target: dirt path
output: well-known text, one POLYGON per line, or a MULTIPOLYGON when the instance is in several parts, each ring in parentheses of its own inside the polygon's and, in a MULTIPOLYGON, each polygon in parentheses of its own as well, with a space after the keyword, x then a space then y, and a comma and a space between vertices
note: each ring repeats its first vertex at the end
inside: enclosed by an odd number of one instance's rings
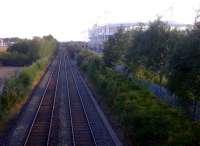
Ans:
POLYGON ((0 79, 7 79, 14 75, 19 71, 20 71, 21 67, 16 67, 4 66, 0 66, 0 79))

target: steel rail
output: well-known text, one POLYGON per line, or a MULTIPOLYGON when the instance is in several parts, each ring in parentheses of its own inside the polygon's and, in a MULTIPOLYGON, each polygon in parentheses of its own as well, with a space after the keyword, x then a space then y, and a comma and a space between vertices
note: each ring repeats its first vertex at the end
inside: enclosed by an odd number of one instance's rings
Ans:
POLYGON ((65 69, 64 67, 66 76, 67 87, 67 90, 68 104, 70 116, 70 124, 71 128, 72 138, 73 146, 77 146, 75 144, 75 138, 74 129, 72 117, 71 102, 69 91, 69 80, 68 82, 69 78, 68 80, 67 65, 66 67, 67 63, 66 64, 67 60, 65 60, 65 69))
POLYGON ((51 114, 51 119, 49 129, 47 142, 47 146, 49 145, 50 141, 50 140, 52 129, 53 118, 54 116, 55 105, 57 94, 58 84, 60 75, 60 71, 62 59, 62 55, 60 61, 59 65, 58 74, 56 82, 56 87, 54 95, 53 108, 51 114))
POLYGON ((54 68, 50 75, 46 86, 41 99, 39 104, 35 115, 31 125, 29 129, 28 134, 26 137, 24 144, 24 146, 26 146, 32 131, 34 125, 37 118, 39 112, 41 108, 41 106, 44 100, 45 96, 47 92, 47 90, 49 86, 55 70, 55 68, 54 68))
POLYGON ((71 71, 74 82, 78 93, 78 95, 80 99, 83 111, 86 118, 87 124, 89 128, 91 136, 92 136, 92 140, 93 140, 95 146, 97 146, 96 140, 95 139, 94 134, 91 127, 88 117, 87 113, 86 112, 85 106, 84 106, 82 97, 79 90, 77 83, 75 79, 75 76, 72 68, 73 68, 67 55, 68 64, 69 62, 69 67, 71 71))
POLYGON ((115 133, 110 126, 108 121, 107 120, 102 118, 102 116, 104 116, 103 112, 101 111, 99 107, 98 107, 93 95, 93 94, 90 89, 85 80, 81 75, 80 71, 77 69, 76 70, 76 71, 79 77, 83 84, 86 88, 86 89, 90 96, 89 96, 92 101, 92 102, 95 106, 95 107, 99 114, 101 118, 104 125, 104 126, 108 132, 109 134, 110 137, 111 135, 112 140, 116 146, 122 146, 122 144, 115 133))

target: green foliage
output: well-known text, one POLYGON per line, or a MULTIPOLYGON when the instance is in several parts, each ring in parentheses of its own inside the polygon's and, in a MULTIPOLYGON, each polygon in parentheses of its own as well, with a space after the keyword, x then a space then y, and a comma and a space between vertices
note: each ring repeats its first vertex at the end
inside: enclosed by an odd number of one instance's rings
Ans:
POLYGON ((127 64, 132 64, 136 66, 143 67, 151 73, 151 72, 155 74, 155 76, 159 75, 159 83, 163 85, 163 79, 167 76, 168 72, 167 70, 168 68, 168 63, 170 59, 170 58, 174 52, 177 45, 177 43, 179 39, 183 34, 182 32, 178 31, 175 29, 171 29, 169 25, 168 24, 163 22, 159 19, 158 19, 151 23, 150 22, 149 28, 145 30, 144 28, 137 29, 132 32, 134 34, 133 36, 134 40, 133 38, 132 46, 128 49, 127 54, 127 64))
POLYGON ((28 56, 24 55, 25 54, 21 54, 14 52, 12 53, 8 52, 4 52, 6 53, 1 53, 0 56, 0 62, 1 60, 4 64, 5 65, 10 65, 19 66, 23 66, 26 62, 26 64, 30 64, 31 63, 28 56))
POLYGON ((175 92, 178 96, 182 97, 186 100, 193 101, 193 108, 192 115, 193 113, 193 118, 196 118, 197 103, 200 99, 200 47, 200 30, 198 29, 194 29, 188 33, 185 37, 183 37, 175 52, 171 58, 170 63, 170 68, 169 81, 168 85, 171 90, 171 91, 175 92))
POLYGON ((32 64, 31 66, 25 67, 21 70, 18 76, 7 80, 4 87, 2 95, 0 95, 0 119, 4 118, 7 114, 8 111, 9 113, 9 110, 16 102, 20 100, 25 96, 26 96, 28 92, 29 92, 32 85, 33 80, 38 76, 38 72, 43 70, 45 66, 45 64, 47 64, 48 59, 46 58, 42 59, 41 59, 32 64))
MULTIPOLYGON (((129 31, 125 31, 121 30, 113 36, 109 38, 107 42, 105 42, 105 48, 103 56, 104 63, 109 67, 114 68, 116 64, 120 63, 127 67, 128 73, 133 74, 134 78, 145 80, 147 80, 166 86, 173 92, 177 95, 184 98, 183 100, 195 102, 194 108, 197 104, 200 99, 200 61, 199 57, 200 47, 200 27, 195 25, 192 30, 180 31, 176 29, 172 29, 168 24, 163 22, 159 19, 151 22, 148 28, 144 28, 143 25, 133 30, 129 31)), ((194 112, 195 114, 195 107, 194 112)))
MULTIPOLYGON (((160 84, 160 79, 159 74, 158 74, 153 71, 149 69, 144 67, 145 66, 138 65, 133 65, 131 68, 131 70, 132 68, 131 73, 134 74, 134 78, 141 80, 145 80, 159 84, 160 84)), ((167 80, 165 76, 164 78, 163 76, 162 85, 166 85, 167 84, 167 80)))
POLYGON ((129 33, 124 33, 123 30, 120 29, 117 33, 112 36, 109 37, 107 42, 105 42, 104 47, 105 45, 103 52, 104 55, 103 56, 104 63, 109 66, 115 65, 118 62, 122 60, 124 60, 124 56, 128 45, 130 44, 128 43, 127 42, 127 41, 129 37, 129 33))
POLYGON ((49 35, 42 38, 36 37, 34 39, 30 40, 22 40, 13 45, 8 48, 8 52, 1 55, 0 58, 0 59, 4 64, 9 65, 15 65, 20 66, 25 65, 29 65, 36 61, 37 60, 44 57, 48 57, 52 55, 52 54, 55 50, 57 46, 57 42, 53 37, 49 35))
POLYGON ((140 90, 133 90, 128 92, 124 92, 119 95, 115 101, 115 114, 117 114, 122 124, 125 128, 132 138, 133 138, 141 145, 147 146, 148 145, 167 145, 165 146, 172 145, 192 145, 195 141, 191 140, 196 137, 193 131, 191 126, 190 126, 193 122, 180 115, 174 110, 156 101, 154 96, 143 90, 139 89, 140 90))
POLYGON ((80 51, 77 56, 78 64, 81 68, 89 77, 93 82, 96 88, 101 95, 101 99, 119 121, 123 127, 130 140, 137 145, 146 146, 176 146, 191 145, 191 146, 200 144, 199 136, 200 126, 199 122, 194 122, 179 114, 175 109, 171 108, 166 105, 159 102, 153 94, 142 88, 137 86, 134 81, 127 78, 126 75, 116 72, 112 69, 106 66, 102 60, 102 58, 95 54, 87 51, 80 51))
POLYGON ((4 87, 3 92, 0 96, 0 120, 2 120, 6 119, 9 112, 13 105, 17 102, 24 98, 30 91, 33 81, 38 77, 38 73, 44 69, 46 64, 47 64, 49 58, 54 52, 57 47, 57 42, 53 37, 49 35, 42 38, 36 37, 34 39, 30 40, 18 40, 16 44, 13 45, 8 48, 8 52, 0 54, 0 61, 1 61, 6 65, 20 66, 24 66, 26 65, 20 72, 17 76, 7 80, 4 87))
POLYGON ((87 42, 76 41, 74 42, 75 41, 72 41, 68 42, 64 44, 66 48, 67 48, 70 55, 70 57, 74 58, 75 56, 79 51, 80 50, 85 50, 89 49, 88 44, 87 42))
POLYGON ((171 72, 169 86, 170 86, 172 91, 174 91, 180 96, 182 96, 190 98, 196 98, 200 99, 200 77, 199 79, 200 73, 200 38, 199 40, 200 33, 199 33, 195 30, 194 30, 190 33, 189 33, 187 37, 183 38, 183 39, 180 44, 173 56, 170 63, 171 68, 171 72))
POLYGON ((100 57, 100 56, 97 55, 93 52, 85 50, 86 51, 81 51, 78 56, 77 59, 77 63, 79 66, 80 64, 83 69, 84 70, 88 72, 89 76, 93 77, 92 76, 96 73, 93 71, 96 71, 102 67, 102 61, 100 57), (90 63, 90 66, 87 66, 88 63, 90 63), (82 60, 84 60, 83 64, 82 61, 82 60))

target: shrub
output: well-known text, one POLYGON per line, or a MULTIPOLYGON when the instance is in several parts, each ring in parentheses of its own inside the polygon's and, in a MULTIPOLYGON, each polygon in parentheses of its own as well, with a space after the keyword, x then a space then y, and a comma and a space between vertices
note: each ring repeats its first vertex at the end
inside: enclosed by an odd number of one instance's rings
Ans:
POLYGON ((36 61, 42 58, 49 57, 52 55, 55 50, 57 46, 57 42, 53 37, 49 35, 50 36, 44 36, 43 38, 35 37, 33 38, 35 39, 30 40, 24 39, 26 40, 22 40, 14 44, 8 48, 8 52, 0 54, 0 60, 1 61, 6 65, 19 66, 30 65, 36 61))
POLYGON ((39 72, 41 72, 44 68, 47 63, 48 59, 46 58, 44 59, 39 60, 28 67, 24 67, 20 72, 18 76, 8 79, 5 84, 2 95, 0 95, 0 119, 3 119, 7 114, 12 106, 18 101, 25 97, 30 90, 32 86, 33 81, 37 78, 39 72))
POLYGON ((101 99, 105 104, 108 108, 118 120, 126 132, 129 138, 132 142, 142 146, 169 146, 198 145, 200 144, 199 136, 200 126, 200 122, 195 122, 185 117, 179 113, 174 109, 158 101, 156 97, 145 89, 142 88, 136 85, 133 80, 129 80, 126 75, 116 72, 112 69, 105 66, 102 62, 100 57, 93 53, 89 52, 81 51, 77 56, 78 64, 81 68, 88 76, 94 83, 95 87, 102 96, 101 99), (96 61, 98 57, 98 62, 96 61))

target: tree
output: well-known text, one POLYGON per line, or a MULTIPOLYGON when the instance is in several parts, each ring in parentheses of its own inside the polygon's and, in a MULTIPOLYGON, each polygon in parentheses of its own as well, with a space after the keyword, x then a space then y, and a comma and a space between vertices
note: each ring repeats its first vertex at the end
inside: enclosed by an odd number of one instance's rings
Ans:
POLYGON ((8 52, 4 54, 1 56, 0 57, 1 61, 3 59, 6 63, 4 64, 21 65, 29 65, 39 59, 43 57, 49 57, 53 52, 57 46, 57 41, 50 35, 42 38, 38 37, 34 37, 34 39, 30 40, 24 39, 26 40, 21 40, 14 44, 8 48, 8 52))
POLYGON ((175 47, 177 37, 176 36, 176 35, 178 31, 172 30, 168 24, 163 22, 158 18, 158 19, 151 23, 150 24, 148 28, 146 29, 142 26, 138 28, 133 31, 133 39, 131 47, 128 49, 127 56, 127 62, 134 65, 144 67, 144 68, 154 72, 159 75, 160 84, 162 84, 163 76, 166 75, 168 62, 171 55, 170 55, 175 47))
POLYGON ((197 106, 197 102, 200 98, 200 47, 200 30, 198 27, 194 27, 194 29, 187 34, 182 40, 177 49, 170 62, 171 70, 171 72, 169 78, 169 85, 170 89, 178 95, 194 101, 193 108, 193 117, 195 118, 197 106))
POLYGON ((27 54, 29 50, 29 48, 27 40, 23 40, 25 41, 20 41, 20 42, 13 45, 8 48, 8 52, 15 52, 21 54, 19 53, 23 54, 27 54))
POLYGON ((146 55, 147 57, 145 64, 149 69, 154 71, 158 73, 160 77, 160 84, 162 83, 163 77, 165 73, 166 67, 168 61, 168 57, 170 49, 168 44, 169 40, 170 28, 167 24, 163 22, 159 19, 158 19, 151 23, 148 29, 145 34, 146 37, 144 43, 144 47, 143 54, 141 55, 146 55))
POLYGON ((137 28, 129 33, 131 33, 130 37, 131 36, 132 37, 129 48, 128 49, 126 55, 126 63, 130 65, 130 64, 139 65, 144 65, 145 59, 146 59, 145 55, 142 55, 144 50, 144 45, 146 37, 146 36, 143 26, 142 26, 138 28, 137 28))
POLYGON ((106 65, 111 66, 115 64, 119 61, 124 59, 124 56, 127 49, 126 44, 127 46, 127 40, 126 40, 128 36, 127 37, 127 33, 124 33, 124 32, 121 28, 117 33, 112 36, 111 36, 107 39, 109 40, 105 42, 104 46, 103 55, 103 59, 106 65))

